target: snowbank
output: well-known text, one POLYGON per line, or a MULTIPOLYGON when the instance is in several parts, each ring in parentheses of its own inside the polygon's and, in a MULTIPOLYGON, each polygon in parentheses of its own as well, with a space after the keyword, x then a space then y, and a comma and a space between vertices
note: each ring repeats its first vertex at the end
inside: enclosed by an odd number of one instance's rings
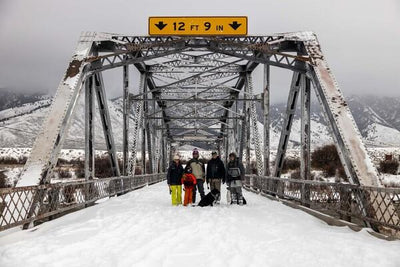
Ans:
POLYGON ((333 227, 305 213, 248 192, 245 195, 249 204, 245 206, 227 206, 224 197, 221 206, 204 208, 196 207, 171 207, 168 192, 165 182, 112 199, 93 207, 79 211, 41 225, 29 231, 10 231, 6 233, 0 233, 0 266, 151 266, 347 266, 400 266, 400 241, 386 241, 374 238, 364 231, 358 233, 346 228, 333 227))

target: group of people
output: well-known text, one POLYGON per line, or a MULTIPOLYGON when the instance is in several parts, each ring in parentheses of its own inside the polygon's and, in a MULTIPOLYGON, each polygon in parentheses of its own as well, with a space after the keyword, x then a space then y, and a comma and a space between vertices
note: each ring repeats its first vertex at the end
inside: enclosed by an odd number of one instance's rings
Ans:
POLYGON ((220 201, 221 184, 227 184, 228 192, 228 204, 244 204, 244 200, 242 192, 242 183, 245 173, 243 165, 235 153, 230 153, 228 162, 226 168, 216 151, 212 151, 212 158, 208 161, 206 169, 204 164, 199 157, 199 152, 196 148, 192 154, 193 158, 189 160, 184 168, 178 155, 175 155, 168 169, 167 176, 167 181, 171 195, 172 205, 176 206, 182 204, 182 188, 185 192, 183 206, 191 205, 195 205, 197 190, 202 200, 205 196, 204 183, 206 183, 210 192, 217 192, 215 201, 218 205, 220 201))

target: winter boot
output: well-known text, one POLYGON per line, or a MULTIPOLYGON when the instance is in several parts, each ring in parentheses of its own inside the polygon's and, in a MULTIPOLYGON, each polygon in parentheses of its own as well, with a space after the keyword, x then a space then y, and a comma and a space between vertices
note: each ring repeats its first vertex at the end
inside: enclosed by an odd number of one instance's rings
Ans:
POLYGON ((227 192, 226 196, 227 200, 227 204, 231 204, 231 193, 229 187, 227 187, 227 192))
POLYGON ((232 193, 231 196, 231 200, 230 204, 238 203, 236 202, 238 201, 237 194, 236 193, 232 193))
POLYGON ((238 198, 237 204, 241 206, 244 204, 243 197, 241 194, 238 198))

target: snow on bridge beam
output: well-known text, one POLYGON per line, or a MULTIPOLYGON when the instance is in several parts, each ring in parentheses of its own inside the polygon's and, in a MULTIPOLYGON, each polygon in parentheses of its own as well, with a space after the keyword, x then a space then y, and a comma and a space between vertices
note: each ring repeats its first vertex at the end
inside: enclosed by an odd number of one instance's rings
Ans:
POLYGON ((82 33, 76 49, 74 53, 64 76, 58 88, 47 117, 44 122, 41 130, 38 135, 32 148, 31 153, 24 167, 17 184, 19 186, 27 186, 41 184, 49 182, 60 151, 70 125, 72 115, 75 109, 78 98, 82 87, 82 83, 84 79, 84 70, 89 64, 84 60, 91 54, 93 43, 96 37, 96 33, 82 33))

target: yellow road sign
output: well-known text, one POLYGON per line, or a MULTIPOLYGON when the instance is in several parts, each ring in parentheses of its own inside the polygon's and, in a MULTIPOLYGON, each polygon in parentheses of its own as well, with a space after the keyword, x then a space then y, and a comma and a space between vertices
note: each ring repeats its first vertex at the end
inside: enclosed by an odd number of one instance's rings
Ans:
POLYGON ((232 17, 149 17, 149 35, 175 35, 194 36, 217 35, 229 36, 236 35, 247 35, 247 16, 234 16, 232 17))

